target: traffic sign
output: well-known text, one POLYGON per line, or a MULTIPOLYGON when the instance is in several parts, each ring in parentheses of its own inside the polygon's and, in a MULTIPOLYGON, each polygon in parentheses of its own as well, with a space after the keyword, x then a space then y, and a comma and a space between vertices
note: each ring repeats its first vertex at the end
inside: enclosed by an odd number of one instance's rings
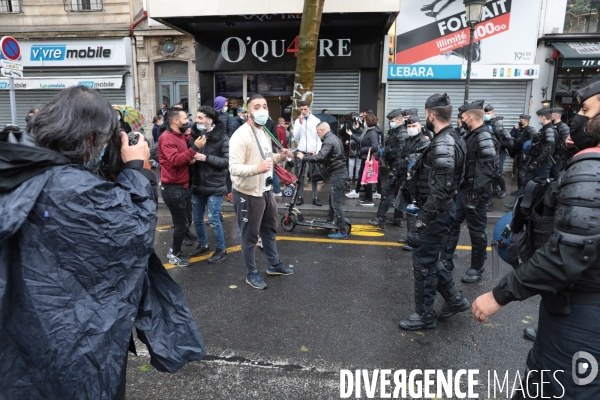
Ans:
POLYGON ((10 69, 14 70, 23 71, 23 64, 11 61, 3 60, 4 59, 0 60, 0 61, 2 68, 10 69))
POLYGON ((0 41, 0 47, 5 57, 9 60, 14 61, 18 60, 21 54, 20 46, 18 42, 13 38, 9 36, 4 36, 0 41))
POLYGON ((23 71, 15 70, 14 69, 0 68, 1 74, 6 77, 19 78, 23 78, 23 71))

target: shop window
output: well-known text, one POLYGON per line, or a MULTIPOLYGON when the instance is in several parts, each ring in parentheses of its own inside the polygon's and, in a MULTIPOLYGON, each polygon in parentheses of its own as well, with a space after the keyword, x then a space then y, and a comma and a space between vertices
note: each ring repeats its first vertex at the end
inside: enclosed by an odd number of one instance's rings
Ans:
POLYGON ((91 11, 103 11, 103 0, 65 0, 65 9, 68 11, 80 12, 91 11))
POLYGON ((600 32, 599 26, 600 0, 568 0, 567 4, 564 29, 564 33, 596 33, 600 32))
POLYGON ((0 0, 0 13, 21 13, 22 11, 21 0, 0 0))

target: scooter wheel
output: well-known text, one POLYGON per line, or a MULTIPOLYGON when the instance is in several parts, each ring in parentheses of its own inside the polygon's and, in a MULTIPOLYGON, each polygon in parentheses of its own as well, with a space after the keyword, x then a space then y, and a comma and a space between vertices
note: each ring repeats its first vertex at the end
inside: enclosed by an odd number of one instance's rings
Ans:
POLYGON ((289 214, 288 219, 286 224, 286 216, 283 216, 281 220, 281 225, 284 231, 289 232, 293 231, 297 223, 296 219, 294 216, 290 215, 289 214))
POLYGON ((294 187, 291 185, 287 185, 283 190, 283 195, 287 197, 291 197, 293 195, 294 187))
POLYGON ((351 232, 352 226, 353 225, 347 222, 346 223, 346 231, 349 235, 351 232))

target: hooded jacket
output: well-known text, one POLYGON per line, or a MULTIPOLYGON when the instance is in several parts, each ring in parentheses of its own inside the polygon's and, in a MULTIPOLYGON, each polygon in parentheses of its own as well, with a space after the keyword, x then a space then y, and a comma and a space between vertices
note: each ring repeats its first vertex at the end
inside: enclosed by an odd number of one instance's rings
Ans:
POLYGON ((192 193, 200 197, 217 196, 227 195, 226 180, 227 171, 229 163, 229 138, 226 133, 224 124, 219 120, 214 123, 214 127, 210 132, 204 131, 200 132, 194 125, 191 131, 191 137, 189 143, 190 147, 198 137, 203 133, 207 139, 206 145, 197 152, 208 156, 204 162, 197 161, 193 164, 192 171, 192 193))
POLYGON ((152 365, 162 371, 174 372, 188 361, 201 359, 205 349, 181 290, 170 277, 153 251, 157 207, 150 180, 151 172, 142 172, 143 161, 128 162, 114 182, 108 182, 51 150, 17 144, 0 143, 0 384, 0 399, 113 399, 117 393, 134 324, 141 340, 148 344, 152 365))
POLYGON ((373 157, 379 151, 379 145, 380 141, 379 136, 379 130, 375 126, 364 131, 364 129, 360 127, 359 131, 351 136, 351 140, 355 142, 359 145, 359 151, 361 160, 366 160, 368 156, 369 148, 373 157))

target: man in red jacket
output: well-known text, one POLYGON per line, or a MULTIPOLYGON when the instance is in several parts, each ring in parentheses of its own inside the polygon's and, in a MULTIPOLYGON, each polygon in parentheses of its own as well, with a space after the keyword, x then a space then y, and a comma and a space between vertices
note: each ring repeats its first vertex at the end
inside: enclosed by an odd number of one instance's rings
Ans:
POLYGON ((168 253, 169 263, 180 266, 189 266, 190 262, 186 255, 182 253, 181 248, 183 241, 191 221, 191 198, 189 186, 190 179, 188 165, 195 162, 194 155, 206 144, 206 136, 200 136, 196 139, 192 147, 188 148, 185 132, 190 128, 186 113, 181 110, 172 110, 167 117, 169 128, 159 137, 158 150, 158 156, 161 169, 161 195, 171 214, 174 226, 172 245, 168 253))

